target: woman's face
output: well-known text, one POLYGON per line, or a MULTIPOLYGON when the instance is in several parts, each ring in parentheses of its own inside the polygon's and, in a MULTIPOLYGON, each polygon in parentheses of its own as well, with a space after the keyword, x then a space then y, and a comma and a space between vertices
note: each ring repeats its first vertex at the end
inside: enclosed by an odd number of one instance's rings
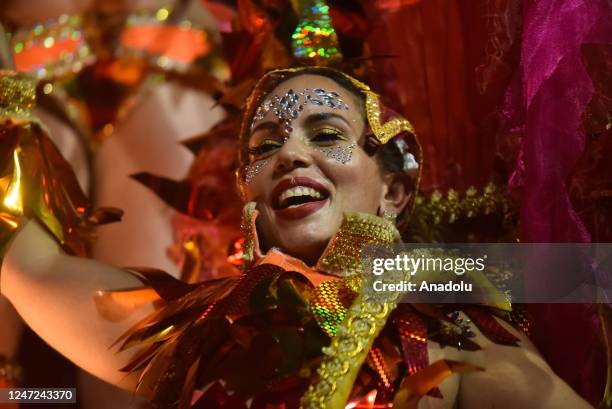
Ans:
POLYGON ((383 174, 374 157, 368 156, 362 148, 366 125, 360 100, 352 93, 329 78, 317 75, 305 74, 290 79, 282 83, 266 96, 259 114, 253 119, 249 144, 249 162, 243 187, 247 200, 256 202, 259 210, 258 229, 260 244, 265 251, 274 246, 313 265, 340 226, 344 212, 378 213, 386 191, 383 174), (283 111, 283 105, 274 101, 274 96, 291 98, 291 90, 299 99, 294 107, 302 106, 288 123, 278 118, 278 111, 283 111), (318 104, 312 100, 307 102, 307 95, 324 103, 318 104), (325 101, 331 101, 335 107, 328 106, 325 101))

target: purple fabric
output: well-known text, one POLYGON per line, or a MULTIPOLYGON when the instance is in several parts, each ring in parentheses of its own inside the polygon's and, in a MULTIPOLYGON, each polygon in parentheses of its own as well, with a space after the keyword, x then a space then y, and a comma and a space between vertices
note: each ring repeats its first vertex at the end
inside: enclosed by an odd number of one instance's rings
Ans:
POLYGON ((612 37, 610 19, 610 3, 606 0, 540 0, 525 2, 520 74, 507 92, 504 113, 506 127, 521 131, 522 139, 516 168, 510 179, 510 188, 522 191, 521 226, 522 240, 526 242, 590 242, 590 235, 571 205, 566 184, 576 162, 584 150, 585 136, 581 128, 582 116, 594 92, 592 84, 581 58, 581 45, 588 42, 608 42, 612 37))
MULTIPOLYGON (((509 182, 510 188, 521 193, 521 239, 525 242, 590 242, 590 235, 571 204, 567 183, 577 161, 585 148, 586 138, 581 126, 583 116, 594 93, 593 85, 582 61, 581 46, 586 43, 612 43, 611 7, 609 0, 531 0, 524 3, 520 73, 508 89, 502 119, 501 135, 520 137, 517 163, 509 182)), ((605 377, 606 354, 601 347, 599 322, 596 309, 591 305, 528 305, 533 321, 532 339, 554 370, 586 399, 595 404, 601 399, 605 377)), ((547 278, 533 276, 535 280, 547 278)))

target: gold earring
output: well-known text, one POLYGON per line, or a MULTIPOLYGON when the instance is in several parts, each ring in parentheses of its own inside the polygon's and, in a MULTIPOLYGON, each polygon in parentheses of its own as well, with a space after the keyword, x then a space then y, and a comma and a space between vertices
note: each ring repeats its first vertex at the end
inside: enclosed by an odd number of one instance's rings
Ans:
POLYGON ((397 214, 393 212, 391 212, 384 210, 382 213, 382 217, 387 220, 393 223, 395 223, 397 219, 397 214))

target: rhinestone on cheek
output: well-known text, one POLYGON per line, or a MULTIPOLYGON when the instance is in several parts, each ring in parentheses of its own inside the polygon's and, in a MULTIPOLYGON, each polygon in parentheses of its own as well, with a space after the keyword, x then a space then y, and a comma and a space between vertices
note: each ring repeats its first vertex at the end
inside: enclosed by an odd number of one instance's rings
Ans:
POLYGON ((352 157, 353 149, 357 146, 356 143, 352 143, 347 146, 341 146, 321 148, 319 149, 321 153, 323 153, 327 158, 332 159, 342 164, 345 164, 351 161, 352 157))
POLYGON ((270 162, 271 158, 267 158, 255 162, 252 164, 245 166, 244 173, 244 181, 246 184, 250 184, 266 165, 270 162))

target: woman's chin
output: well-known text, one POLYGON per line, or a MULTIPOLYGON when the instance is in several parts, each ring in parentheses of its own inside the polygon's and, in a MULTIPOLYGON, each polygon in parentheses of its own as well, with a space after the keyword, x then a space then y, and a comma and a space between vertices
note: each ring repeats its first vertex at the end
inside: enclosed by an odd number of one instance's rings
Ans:
POLYGON ((257 227, 260 233, 264 233, 262 239, 270 238, 269 244, 277 243, 268 247, 278 247, 284 252, 290 255, 301 259, 311 265, 315 264, 332 237, 340 226, 342 214, 334 209, 329 200, 325 200, 324 202, 304 205, 295 207, 296 210, 289 209, 291 217, 287 217, 286 209, 262 211, 262 215, 269 215, 259 220, 261 224, 257 227))
POLYGON ((279 231, 279 237, 282 244, 282 248, 286 253, 303 260, 312 265, 318 260, 325 249, 337 228, 335 224, 327 223, 308 223, 297 226, 289 226, 281 231, 279 231))

